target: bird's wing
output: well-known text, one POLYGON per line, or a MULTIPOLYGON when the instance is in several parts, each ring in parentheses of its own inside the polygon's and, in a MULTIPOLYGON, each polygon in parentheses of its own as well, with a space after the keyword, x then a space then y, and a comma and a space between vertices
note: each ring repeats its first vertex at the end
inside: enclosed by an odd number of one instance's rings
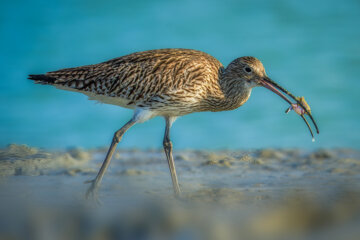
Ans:
POLYGON ((73 68, 62 69, 57 71, 49 72, 43 75, 30 75, 30 79, 36 80, 38 83, 49 84, 72 89, 76 91, 86 92, 113 97, 120 97, 128 100, 132 102, 136 102, 141 99, 142 101, 147 99, 181 89, 196 90, 196 86, 200 84, 210 74, 216 75, 222 66, 216 59, 209 55, 200 51, 183 49, 161 49, 135 53, 101 63, 73 68))

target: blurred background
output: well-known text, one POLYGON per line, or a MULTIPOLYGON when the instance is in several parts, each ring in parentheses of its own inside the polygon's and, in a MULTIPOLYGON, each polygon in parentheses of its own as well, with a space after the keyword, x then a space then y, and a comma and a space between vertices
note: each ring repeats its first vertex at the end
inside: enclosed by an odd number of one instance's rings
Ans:
POLYGON ((323 239, 358 239, 360 234, 360 113, 358 92, 360 88, 360 0, 328 1, 211 0, 183 1, 154 0, 150 1, 82 0, 19 0, 3 1, 0 6, 0 239, 103 239, 240 239, 323 239), (134 52, 159 48, 188 48, 202 50, 219 59, 225 66, 239 56, 254 55, 263 62, 269 76, 296 95, 306 97, 321 131, 313 144, 307 128, 300 117, 293 112, 285 114, 288 105, 281 98, 264 88, 255 88, 248 102, 239 109, 227 112, 191 114, 180 118, 175 122, 172 133, 177 171, 184 198, 180 202, 173 199, 170 175, 162 149, 162 139, 165 125, 163 119, 156 118, 132 128, 127 134, 114 156, 99 193, 102 207, 83 199, 88 186, 82 183, 95 177, 114 132, 130 119, 132 111, 118 107, 89 101, 85 95, 59 90, 49 86, 37 85, 27 79, 28 74, 37 74, 59 69, 97 63, 134 52))
MULTIPOLYGON (((35 74, 63 68, 97 63, 137 51, 161 48, 188 48, 202 50, 216 57, 225 65, 237 57, 248 55, 256 56, 263 62, 269 76, 298 96, 305 96, 319 125, 321 133, 314 144, 301 118, 294 113, 285 115, 286 103, 272 92, 262 88, 255 88, 248 102, 236 111, 215 113, 196 113, 178 119, 173 128, 172 136, 176 149, 237 149, 275 147, 279 148, 296 147, 308 149, 328 147, 360 147, 359 124, 360 110, 358 97, 360 65, 360 4, 359 0, 334 1, 294 1, 237 1, 191 0, 177 1, 155 0, 120 1, 68 0, 54 1, 32 0, 0 1, 0 53, 0 147, 12 143, 23 143, 46 148, 62 148, 77 146, 88 148, 108 145, 114 131, 120 128, 132 115, 132 111, 87 100, 87 96, 77 93, 61 91, 49 86, 36 85, 27 79, 27 74, 35 74)), ((122 143, 122 148, 161 148, 164 125, 163 119, 157 118, 130 129, 122 143)))

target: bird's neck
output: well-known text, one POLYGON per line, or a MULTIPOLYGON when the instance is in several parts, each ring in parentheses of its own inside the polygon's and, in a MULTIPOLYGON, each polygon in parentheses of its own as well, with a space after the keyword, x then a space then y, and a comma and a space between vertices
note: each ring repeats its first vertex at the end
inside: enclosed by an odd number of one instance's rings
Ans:
POLYGON ((249 98, 251 93, 251 88, 247 87, 244 81, 234 78, 232 74, 227 73, 222 67, 219 71, 218 77, 216 80, 217 84, 211 89, 207 89, 208 91, 207 97, 203 101, 206 105, 200 111, 214 111, 212 112, 232 110, 237 108, 244 104, 249 98))
POLYGON ((244 80, 238 79, 233 77, 233 74, 230 73, 225 70, 221 72, 219 79, 219 83, 221 91, 223 96, 221 100, 224 107, 229 109, 228 110, 236 109, 245 103, 249 98, 251 93, 251 88, 247 86, 247 85, 244 80))

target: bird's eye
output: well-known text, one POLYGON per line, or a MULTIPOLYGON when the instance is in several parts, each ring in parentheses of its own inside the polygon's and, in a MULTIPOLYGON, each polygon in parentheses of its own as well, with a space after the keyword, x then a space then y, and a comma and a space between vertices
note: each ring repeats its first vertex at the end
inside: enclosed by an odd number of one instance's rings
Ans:
POLYGON ((249 67, 246 67, 244 68, 247 73, 251 73, 252 71, 253 70, 249 67))

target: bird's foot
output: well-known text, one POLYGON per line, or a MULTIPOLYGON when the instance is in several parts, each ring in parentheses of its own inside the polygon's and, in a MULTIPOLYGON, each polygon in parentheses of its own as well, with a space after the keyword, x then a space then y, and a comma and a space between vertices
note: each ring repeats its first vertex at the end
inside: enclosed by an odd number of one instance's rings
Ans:
POLYGON ((94 180, 90 180, 83 182, 87 184, 89 183, 91 184, 87 190, 85 196, 86 199, 94 202, 98 205, 101 205, 101 201, 99 200, 98 193, 99 185, 95 178, 94 180))

